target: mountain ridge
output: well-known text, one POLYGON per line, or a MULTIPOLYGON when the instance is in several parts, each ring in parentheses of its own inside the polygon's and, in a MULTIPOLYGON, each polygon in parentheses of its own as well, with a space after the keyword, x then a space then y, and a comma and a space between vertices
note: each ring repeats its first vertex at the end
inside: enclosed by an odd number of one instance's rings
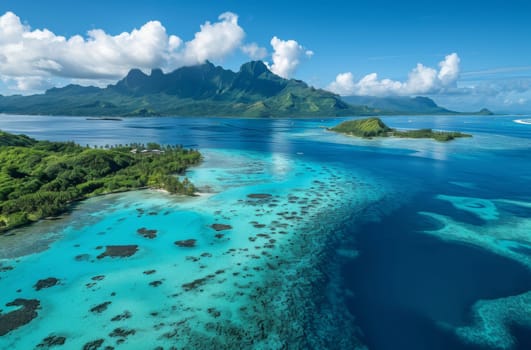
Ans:
POLYGON ((152 69, 149 75, 138 69, 133 69, 122 79, 116 83, 103 88, 69 85, 62 88, 53 88, 40 95, 24 96, 12 96, 0 98, 0 113, 87 116, 163 116, 167 115, 200 116, 286 117, 368 115, 375 114, 371 109, 361 106, 352 106, 342 101, 339 96, 327 91, 311 87, 299 80, 281 78, 270 71, 262 61, 253 61, 243 64, 237 73, 214 65, 208 61, 200 65, 179 68, 169 73, 164 73, 159 69, 152 69))
POLYGON ((465 115, 469 114, 480 115, 492 115, 493 113, 489 110, 484 108, 476 112, 461 112, 450 110, 440 106, 432 99, 428 97, 422 96, 409 97, 403 96, 380 97, 374 96, 343 96, 342 99, 348 103, 364 105, 377 111, 382 115, 394 115, 398 114, 415 115, 429 114, 430 115, 465 115))
POLYGON ((121 117, 126 116, 220 116, 243 117, 327 117, 350 116, 371 116, 379 114, 401 114, 389 108, 371 107, 369 103, 348 104, 340 96, 328 91, 312 87, 300 80, 283 78, 275 74, 261 61, 253 61, 242 64, 237 73, 207 61, 200 65, 182 67, 165 74, 160 68, 154 68, 148 75, 139 69, 131 69, 124 78, 104 88, 79 86, 71 84, 60 88, 52 88, 41 94, 26 96, 0 96, 0 113, 40 115, 97 116, 121 117))

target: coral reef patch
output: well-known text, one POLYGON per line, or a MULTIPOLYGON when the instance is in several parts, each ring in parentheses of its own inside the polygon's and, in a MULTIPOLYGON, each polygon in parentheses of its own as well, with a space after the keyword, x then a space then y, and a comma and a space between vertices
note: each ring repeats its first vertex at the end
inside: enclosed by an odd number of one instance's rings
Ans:
POLYGON ((112 245, 110 246, 106 246, 106 250, 101 254, 97 256, 97 259, 102 259, 106 257, 112 257, 110 258, 120 257, 120 258, 133 256, 138 250, 138 245, 112 245))
POLYGON ((48 288, 55 286, 60 282, 60 280, 54 277, 50 277, 48 278, 39 280, 34 286, 34 288, 36 291, 40 291, 41 289, 48 288))
POLYGON ((0 314, 0 336, 6 335, 8 333, 16 329, 29 323, 38 316, 37 310, 39 309, 40 305, 40 301, 35 299, 24 299, 18 298, 13 301, 6 304, 7 307, 19 306, 20 308, 4 314, 0 314))
POLYGON ((196 246, 197 239, 187 239, 185 240, 180 240, 175 242, 174 244, 180 247, 184 247, 191 248, 196 246))

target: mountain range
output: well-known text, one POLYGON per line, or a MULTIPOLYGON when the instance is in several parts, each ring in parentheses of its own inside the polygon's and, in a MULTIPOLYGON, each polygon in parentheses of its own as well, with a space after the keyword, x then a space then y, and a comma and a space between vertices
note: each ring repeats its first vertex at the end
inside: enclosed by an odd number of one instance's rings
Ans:
POLYGON ((121 80, 104 88, 70 85, 60 88, 52 88, 41 94, 26 96, 0 96, 0 113, 13 114, 116 117, 127 116, 226 116, 259 117, 320 117, 385 114, 434 114, 456 113, 437 106, 432 100, 418 97, 410 101, 372 98, 347 98, 346 102, 339 96, 325 90, 314 88, 299 80, 282 78, 272 73, 262 61, 254 61, 243 64, 237 73, 214 65, 208 61, 203 64, 180 68, 166 74, 161 69, 153 69, 149 75, 137 69, 133 69, 121 80))
POLYGON ((483 115, 492 115, 493 113, 489 110, 484 108, 476 112, 461 112, 453 111, 437 105, 433 100, 427 97, 420 96, 412 97, 401 97, 403 96, 389 97, 359 96, 344 96, 343 99, 347 103, 355 105, 363 105, 375 110, 381 115, 397 114, 412 115, 462 115, 466 114, 483 115))

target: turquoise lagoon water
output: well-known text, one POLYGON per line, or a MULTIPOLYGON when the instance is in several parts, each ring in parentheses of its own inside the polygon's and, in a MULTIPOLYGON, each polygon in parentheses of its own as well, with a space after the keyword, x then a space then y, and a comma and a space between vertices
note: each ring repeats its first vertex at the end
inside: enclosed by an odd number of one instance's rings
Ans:
POLYGON ((81 144, 99 145, 157 141, 201 149, 205 162, 185 174, 202 190, 199 197, 184 198, 153 191, 140 191, 99 197, 80 203, 62 220, 40 223, 0 238, 0 308, 4 315, 17 308, 5 305, 18 298, 39 300, 36 319, 0 337, 0 347, 16 349, 47 348, 51 337, 63 337, 65 348, 169 349, 174 348, 228 348, 461 349, 528 349, 531 345, 531 152, 531 125, 522 122, 530 119, 519 117, 390 117, 383 120, 394 127, 447 129, 472 133, 475 137, 447 143, 408 139, 362 140, 329 133, 323 128, 338 123, 342 119, 264 120, 201 118, 132 118, 121 121, 88 121, 82 118, 0 115, 0 129, 52 140, 73 140, 81 144), (107 246, 132 245, 138 249, 131 257, 101 257, 107 246), (36 282, 53 276, 59 284, 36 291, 36 282), (156 238, 146 238, 137 232, 141 228, 156 230, 156 238), (195 247, 180 247, 174 242, 195 239, 195 247))

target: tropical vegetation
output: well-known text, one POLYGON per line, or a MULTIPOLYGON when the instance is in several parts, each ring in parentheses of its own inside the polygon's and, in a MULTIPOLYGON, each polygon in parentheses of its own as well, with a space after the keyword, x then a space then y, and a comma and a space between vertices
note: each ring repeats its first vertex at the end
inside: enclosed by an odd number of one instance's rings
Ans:
POLYGON ((186 149, 180 146, 165 146, 154 143, 110 146, 99 148, 84 147, 72 142, 39 141, 23 135, 15 135, 0 131, 0 232, 45 218, 62 214, 67 210, 72 202, 101 194, 149 187, 163 189, 171 193, 193 195, 195 191, 193 184, 186 178, 181 180, 174 174, 183 174, 188 167, 199 163, 202 155, 196 150, 186 149))
POLYGON ((449 141, 456 138, 467 137, 471 137, 471 135, 459 132, 439 131, 429 129, 407 130, 399 130, 391 128, 384 123, 381 119, 374 117, 369 118, 359 119, 342 122, 336 126, 329 129, 329 130, 348 135, 367 138, 378 137, 420 138, 431 138, 437 141, 449 141))

